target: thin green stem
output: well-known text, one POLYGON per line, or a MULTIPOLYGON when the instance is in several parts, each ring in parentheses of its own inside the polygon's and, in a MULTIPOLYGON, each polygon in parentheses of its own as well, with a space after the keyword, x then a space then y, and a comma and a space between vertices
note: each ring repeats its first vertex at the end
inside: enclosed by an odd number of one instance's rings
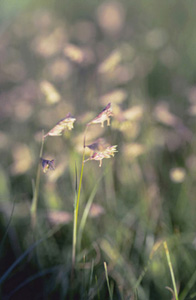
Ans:
POLYGON ((73 227, 73 238, 72 253, 72 274, 71 276, 73 280, 73 275, 75 264, 76 248, 76 242, 77 230, 77 226, 76 209, 77 195, 77 191, 75 194, 74 205, 74 212, 73 227))
POLYGON ((169 250, 167 244, 167 243, 165 240, 164 243, 163 243, 165 251, 168 264, 170 271, 172 281, 174 290, 175 299, 177 300, 179 299, 178 296, 176 284, 175 279, 174 273, 170 257, 169 250))
POLYGON ((44 142, 44 132, 42 132, 42 139, 40 151, 39 160, 37 171, 35 186, 33 197, 32 203, 30 211, 31 213, 31 217, 32 227, 34 227, 36 223, 37 206, 38 200, 39 189, 40 181, 40 175, 41 169, 40 160, 42 156, 43 152, 44 142))
POLYGON ((112 291, 110 287, 108 275, 107 266, 106 262, 104 262, 104 266, 106 279, 108 289, 109 293, 110 300, 114 299, 113 298, 112 293, 112 291))
POLYGON ((81 169, 79 185, 78 190, 75 194, 74 205, 74 212, 73 229, 73 237, 72 254, 72 272, 71 277, 73 280, 73 275, 75 267, 76 255, 77 234, 77 232, 78 216, 79 208, 80 198, 82 182, 84 166, 85 154, 85 139, 87 130, 87 126, 84 135, 84 145, 82 161, 82 165, 81 169))

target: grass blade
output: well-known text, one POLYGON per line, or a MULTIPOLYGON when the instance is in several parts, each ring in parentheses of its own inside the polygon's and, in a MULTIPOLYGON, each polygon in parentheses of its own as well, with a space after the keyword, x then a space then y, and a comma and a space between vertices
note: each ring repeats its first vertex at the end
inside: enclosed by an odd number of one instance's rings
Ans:
POLYGON ((31 218, 32 226, 34 229, 36 222, 36 216, 37 210, 38 196, 39 192, 40 176, 41 169, 40 158, 41 158, 43 153, 44 139, 44 132, 42 132, 42 140, 40 152, 39 161, 37 172, 35 185, 35 189, 34 190, 32 203, 30 211, 31 213, 31 218))
MULTIPOLYGON (((73 234, 72 251, 72 267, 71 278, 73 279, 74 270, 75 266, 76 254, 77 233, 78 216, 79 208, 80 197, 82 182, 84 166, 85 154, 85 134, 84 135, 84 147, 82 161, 82 165, 81 169, 79 185, 78 190, 77 189, 77 177, 76 179, 76 187, 74 203, 74 209, 73 228, 73 234)), ((86 134, 87 129, 87 127, 85 131, 86 134)), ((77 172, 76 175, 77 176, 77 172)))
POLYGON ((167 243, 165 240, 163 243, 165 251, 168 264, 170 271, 171 276, 174 290, 175 299, 178 300, 179 300, 177 290, 175 279, 174 273, 170 257, 169 250, 167 244, 167 243))
POLYGON ((16 260, 7 270, 0 279, 0 284, 2 284, 10 274, 17 265, 31 252, 41 243, 45 240, 50 237, 60 229, 60 226, 58 226, 48 232, 45 236, 46 237, 42 238, 29 247, 21 256, 17 259, 16 260))
POLYGON ((104 266, 106 279, 108 289, 109 293, 110 300, 114 299, 113 298, 112 293, 112 291, 110 287, 108 275, 107 266, 106 262, 104 262, 104 266))
POLYGON ((91 206, 97 191, 98 186, 103 176, 103 174, 98 180, 92 191, 88 200, 85 207, 81 220, 79 228, 78 237, 78 250, 80 250, 81 244, 81 242, 82 236, 87 219, 91 206))

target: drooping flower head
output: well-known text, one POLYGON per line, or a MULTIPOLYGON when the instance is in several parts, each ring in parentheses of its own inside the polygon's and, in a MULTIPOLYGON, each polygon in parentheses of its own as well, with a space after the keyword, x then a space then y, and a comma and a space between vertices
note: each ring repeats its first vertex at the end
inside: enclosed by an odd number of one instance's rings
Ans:
POLYGON ((103 152, 94 152, 94 154, 87 159, 83 161, 86 162, 89 160, 97 160, 101 163, 99 163, 99 167, 103 166, 102 165, 102 159, 106 158, 110 158, 110 155, 106 154, 103 152))
POLYGON ((110 119, 109 117, 113 115, 111 103, 108 103, 108 104, 94 119, 87 124, 88 125, 94 124, 101 123, 101 127, 104 127, 104 123, 107 119, 107 126, 110 126, 110 119))
POLYGON ((108 146, 105 150, 97 152, 94 152, 93 155, 88 158, 89 159, 84 160, 84 163, 90 160, 96 160, 100 161, 99 166, 100 168, 102 165, 102 160, 105 158, 111 158, 111 156, 113 157, 115 152, 119 152, 116 149, 117 145, 113 145, 115 146, 108 146))
POLYGON ((63 119, 58 122, 45 136, 44 134, 44 138, 48 136, 58 136, 62 135, 62 132, 66 129, 71 130, 73 127, 73 123, 77 120, 74 117, 73 118, 69 112, 66 117, 66 118, 63 119))
POLYGON ((41 162, 43 171, 45 173, 49 170, 54 170, 55 168, 54 164, 54 160, 47 160, 43 158, 41 158, 41 162))

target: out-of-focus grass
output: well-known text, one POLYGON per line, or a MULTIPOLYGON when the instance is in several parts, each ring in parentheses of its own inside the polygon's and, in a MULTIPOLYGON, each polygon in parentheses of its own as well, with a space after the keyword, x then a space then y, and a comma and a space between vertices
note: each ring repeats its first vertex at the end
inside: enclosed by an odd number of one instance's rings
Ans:
POLYGON ((0 6, 0 152, 1 156, 0 177, 0 232, 3 239, 15 201, 14 211, 6 239, 2 244, 0 256, 1 260, 0 278, 4 276, 9 269, 24 253, 36 245, 36 241, 45 237, 58 226, 59 230, 39 244, 29 256, 15 266, 1 286, 1 298, 6 296, 33 299, 37 298, 76 299, 108 299, 109 295, 103 262, 107 262, 107 273, 113 299, 170 299, 172 294, 164 287, 173 287, 163 247, 156 246, 167 240, 179 299, 193 299, 196 292, 195 285, 196 251, 195 245, 196 205, 195 199, 196 145, 194 134, 195 129, 196 101, 195 71, 196 67, 195 50, 195 1, 166 1, 161 3, 154 0, 136 2, 80 1, 43 1, 37 3, 30 1, 17 1, 17 9, 12 1, 1 1, 0 6), (86 124, 111 101, 114 113, 110 127, 95 125, 89 127, 86 144, 90 144, 102 136, 110 145, 118 145, 118 152, 112 160, 104 160, 101 169, 96 161, 85 163, 78 220, 79 225, 84 211, 89 211, 79 230, 81 242, 77 256, 77 267, 72 285, 70 281, 73 217, 74 181, 75 163, 79 168, 82 159, 83 137, 86 124), (44 148, 44 157, 55 160, 56 170, 41 175, 37 212, 37 230, 33 232, 30 223, 30 211, 33 195, 32 179, 35 180, 42 130, 47 132, 69 112, 77 119, 72 132, 65 131, 62 137, 48 137, 44 148), (92 200, 91 208, 85 205, 92 200), (96 194, 91 197, 94 189, 96 194))

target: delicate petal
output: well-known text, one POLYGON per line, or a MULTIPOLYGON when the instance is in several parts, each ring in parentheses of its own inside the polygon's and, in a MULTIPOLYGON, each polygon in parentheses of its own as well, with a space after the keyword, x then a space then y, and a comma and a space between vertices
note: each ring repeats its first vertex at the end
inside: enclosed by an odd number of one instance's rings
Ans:
POLYGON ((55 169, 54 164, 54 160, 48 160, 41 158, 41 162, 43 171, 45 173, 49 170, 54 170, 55 169))
POLYGON ((116 149, 117 145, 113 145, 115 146, 111 146, 107 147, 105 151, 103 152, 106 153, 109 155, 114 156, 114 153, 118 152, 116 149))
POLYGON ((113 115, 111 104, 112 103, 108 103, 108 105, 99 113, 97 117, 96 117, 86 125, 101 123, 101 127, 104 127, 104 123, 107 119, 107 124, 109 127, 110 123, 110 119, 109 117, 113 115))
POLYGON ((44 138, 49 135, 50 136, 58 136, 62 135, 62 132, 67 128, 69 130, 71 130, 73 127, 73 123, 74 123, 76 119, 73 117, 72 117, 70 113, 66 116, 67 117, 61 120, 45 135, 44 134, 44 138))

